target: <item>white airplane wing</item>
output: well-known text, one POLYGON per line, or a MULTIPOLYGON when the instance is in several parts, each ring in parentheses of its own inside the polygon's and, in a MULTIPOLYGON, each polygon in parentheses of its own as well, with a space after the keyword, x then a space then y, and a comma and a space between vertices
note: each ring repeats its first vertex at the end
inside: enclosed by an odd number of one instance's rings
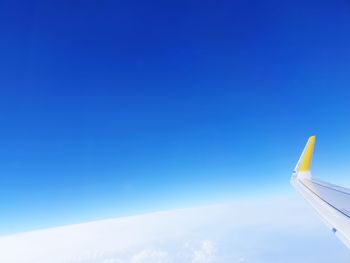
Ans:
POLYGON ((315 136, 309 137, 309 139, 295 168, 291 179, 291 183, 294 187, 311 205, 319 214, 326 224, 341 241, 350 249, 350 189, 348 189, 318 180, 311 176, 311 167, 315 141, 315 136))

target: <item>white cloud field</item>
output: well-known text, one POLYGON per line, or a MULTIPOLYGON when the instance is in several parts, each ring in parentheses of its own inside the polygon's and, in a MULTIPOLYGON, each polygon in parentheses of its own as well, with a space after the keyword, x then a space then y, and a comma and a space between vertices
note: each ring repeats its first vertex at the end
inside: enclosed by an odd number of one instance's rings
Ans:
POLYGON ((126 262, 135 263, 173 263, 177 262, 186 263, 241 263, 245 262, 256 263, 278 263, 305 262, 344 263, 350 261, 350 253, 323 224, 316 214, 308 206, 303 200, 295 195, 259 198, 246 200, 242 199, 233 203, 174 210, 68 226, 19 234, 0 238, 0 262, 15 263, 118 263, 126 262))

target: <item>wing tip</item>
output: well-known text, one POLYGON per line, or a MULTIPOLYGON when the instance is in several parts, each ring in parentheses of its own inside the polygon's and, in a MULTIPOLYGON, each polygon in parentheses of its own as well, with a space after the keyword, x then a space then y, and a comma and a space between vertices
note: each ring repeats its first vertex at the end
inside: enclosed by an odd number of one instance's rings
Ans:
POLYGON ((316 137, 317 136, 314 135, 310 136, 304 149, 295 168, 293 173, 310 173, 312 164, 312 161, 316 137))
POLYGON ((310 136, 308 142, 306 146, 306 148, 301 164, 299 170, 299 172, 309 172, 311 171, 312 161, 314 149, 315 142, 316 140, 316 136, 314 135, 312 136, 310 136))

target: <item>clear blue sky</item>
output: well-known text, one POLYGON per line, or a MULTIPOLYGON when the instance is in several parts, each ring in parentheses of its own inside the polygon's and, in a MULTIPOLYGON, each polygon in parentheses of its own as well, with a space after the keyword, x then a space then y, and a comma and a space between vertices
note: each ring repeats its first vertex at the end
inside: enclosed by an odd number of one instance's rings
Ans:
POLYGON ((0 232, 14 232, 26 229, 85 221, 95 219, 219 201, 255 194, 289 191, 289 176, 308 136, 314 134, 318 135, 320 152, 316 159, 318 172, 336 165, 344 165, 338 170, 347 170, 345 161, 350 162, 350 80, 350 5, 348 1, 192 1, 187 0, 165 1, 82 1, 0 0, 0 210, 0 232))

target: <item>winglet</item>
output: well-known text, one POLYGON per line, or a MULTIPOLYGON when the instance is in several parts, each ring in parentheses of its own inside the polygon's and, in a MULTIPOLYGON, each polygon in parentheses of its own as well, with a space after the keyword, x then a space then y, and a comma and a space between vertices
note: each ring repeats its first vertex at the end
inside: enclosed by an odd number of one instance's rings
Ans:
POLYGON ((308 141, 303 151, 295 168, 294 173, 310 173, 311 169, 313 155, 315 142, 316 138, 315 136, 311 136, 308 141))

